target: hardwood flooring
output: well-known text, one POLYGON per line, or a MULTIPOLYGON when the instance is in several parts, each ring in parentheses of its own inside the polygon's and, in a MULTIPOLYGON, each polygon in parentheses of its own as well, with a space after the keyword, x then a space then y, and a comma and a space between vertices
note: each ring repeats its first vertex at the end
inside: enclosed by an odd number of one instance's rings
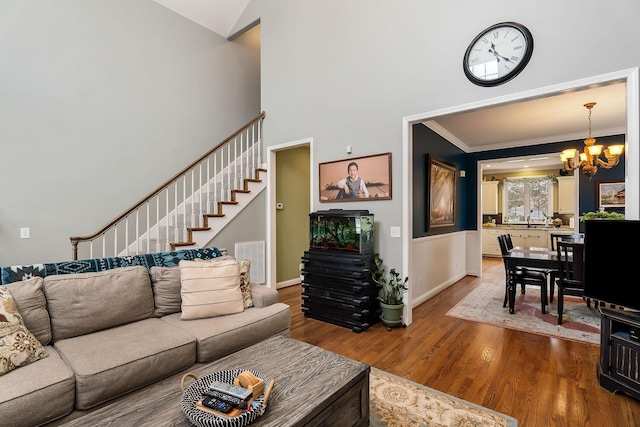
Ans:
POLYGON ((599 357, 599 346, 546 337, 445 316, 447 311, 482 281, 504 283, 504 267, 501 259, 484 258, 483 263, 483 278, 468 276, 414 309, 412 326, 387 330, 380 322, 364 332, 356 333, 349 329, 305 317, 301 310, 301 285, 279 289, 280 300, 292 307, 291 337, 309 343, 438 390, 517 418, 519 427, 550 426, 632 427, 640 425, 640 402, 623 395, 611 393, 598 385, 596 367, 599 357))

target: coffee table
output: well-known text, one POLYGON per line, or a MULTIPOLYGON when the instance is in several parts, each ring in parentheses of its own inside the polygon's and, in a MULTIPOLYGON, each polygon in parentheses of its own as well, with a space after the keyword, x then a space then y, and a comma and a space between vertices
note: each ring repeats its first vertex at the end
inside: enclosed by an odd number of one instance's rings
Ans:
MULTIPOLYGON (((275 336, 208 364, 194 367, 188 371, 200 378, 213 372, 229 369, 252 369, 275 379, 275 385, 271 394, 266 411, 252 426, 333 426, 369 426, 369 365, 354 361, 312 345, 282 336, 275 336)), ((192 425, 181 409, 181 391, 180 384, 184 371, 115 400, 111 403, 61 424, 66 427, 81 426, 152 426, 167 425, 188 427, 192 425)), ((185 381, 185 388, 193 381, 188 377, 185 381)))

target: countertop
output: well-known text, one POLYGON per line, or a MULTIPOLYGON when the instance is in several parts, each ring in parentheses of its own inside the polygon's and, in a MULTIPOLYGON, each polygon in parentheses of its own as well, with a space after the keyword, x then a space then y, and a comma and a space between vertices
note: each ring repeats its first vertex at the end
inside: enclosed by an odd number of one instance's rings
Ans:
POLYGON ((517 224, 511 225, 501 224, 497 224, 494 226, 487 226, 483 224, 482 229, 502 229, 521 230, 542 229, 556 231, 564 231, 571 232, 574 230, 568 226, 559 226, 561 227, 538 225, 531 225, 529 228, 525 225, 517 224))

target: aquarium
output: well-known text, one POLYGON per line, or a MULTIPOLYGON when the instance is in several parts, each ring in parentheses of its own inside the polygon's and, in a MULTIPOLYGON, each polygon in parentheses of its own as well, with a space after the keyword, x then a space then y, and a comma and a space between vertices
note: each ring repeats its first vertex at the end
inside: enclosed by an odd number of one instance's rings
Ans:
POLYGON ((331 209, 317 211, 310 214, 310 230, 309 235, 310 249, 317 249, 341 251, 364 254, 373 253, 374 249, 374 215, 367 210, 353 210, 331 209))

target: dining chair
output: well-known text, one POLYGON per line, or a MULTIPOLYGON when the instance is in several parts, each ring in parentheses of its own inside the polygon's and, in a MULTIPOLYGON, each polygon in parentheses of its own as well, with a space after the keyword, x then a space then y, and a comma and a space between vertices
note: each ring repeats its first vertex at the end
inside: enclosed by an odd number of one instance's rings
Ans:
POLYGON ((520 285, 522 294, 525 294, 526 285, 535 285, 540 287, 541 291, 541 312, 546 315, 547 293, 547 276, 544 272, 526 267, 521 267, 509 268, 507 261, 509 254, 509 250, 507 244, 507 235, 499 235, 498 239, 505 268, 505 295, 503 303, 503 307, 507 307, 509 286, 511 281, 515 286, 520 285))
POLYGON ((562 324, 562 321, 565 295, 575 296, 579 296, 586 300, 587 306, 590 307, 590 299, 585 297, 584 292, 584 244, 560 240, 557 243, 557 252, 559 269, 559 274, 556 281, 558 289, 558 325, 562 324))
MULTIPOLYGON (((531 271, 536 271, 544 273, 548 279, 547 281, 549 284, 548 301, 549 303, 553 302, 555 283, 558 273, 556 269, 531 267, 527 267, 531 271)), ((505 236, 507 245, 507 249, 513 249, 514 245, 513 245, 511 236, 508 232, 505 236)), ((522 289, 522 293, 525 294, 524 289, 522 289)))
POLYGON ((580 233, 576 234, 566 234, 550 233, 551 250, 555 251, 557 246, 557 242, 561 240, 563 241, 574 242, 584 238, 584 235, 580 233))

